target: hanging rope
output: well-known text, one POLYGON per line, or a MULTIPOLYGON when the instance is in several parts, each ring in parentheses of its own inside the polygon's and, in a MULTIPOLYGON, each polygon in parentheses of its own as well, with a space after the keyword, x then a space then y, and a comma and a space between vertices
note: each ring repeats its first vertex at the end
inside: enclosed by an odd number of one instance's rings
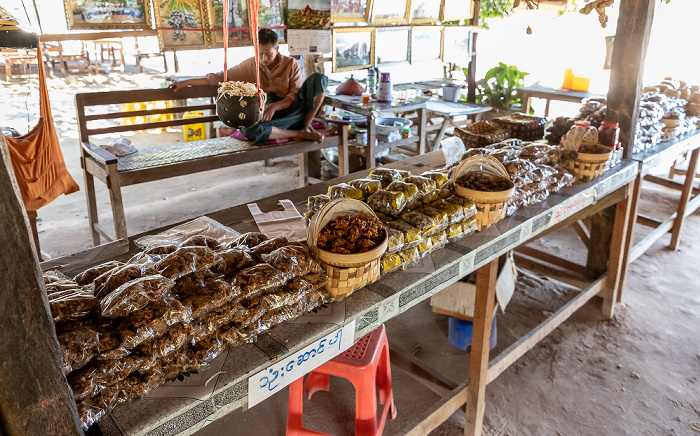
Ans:
POLYGON ((223 28, 224 38, 224 82, 227 82, 227 69, 228 71, 227 62, 227 58, 229 35, 229 19, 228 21, 230 10, 230 0, 224 0, 223 28))

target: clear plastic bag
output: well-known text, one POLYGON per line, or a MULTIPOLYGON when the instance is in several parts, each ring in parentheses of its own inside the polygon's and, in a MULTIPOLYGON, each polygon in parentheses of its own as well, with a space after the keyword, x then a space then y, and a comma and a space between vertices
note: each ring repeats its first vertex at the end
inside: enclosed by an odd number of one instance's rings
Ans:
POLYGON ((472 201, 455 195, 450 197, 446 199, 448 202, 456 204, 462 206, 464 213, 464 218, 467 219, 474 217, 476 215, 477 211, 475 203, 472 201))
POLYGON ((290 244, 290 241, 285 237, 279 237, 275 238, 269 239, 257 245, 249 251, 252 257, 257 260, 262 261, 263 255, 268 254, 275 250, 279 248, 290 244))
POLYGON ((311 255, 305 247, 291 245, 279 248, 267 255, 263 255, 263 260, 267 262, 281 273, 284 280, 289 280, 295 277, 313 273, 318 273, 322 271, 321 267, 311 255))
POLYGON ((417 246, 418 251, 421 258, 423 257, 431 251, 433 247, 433 243, 431 238, 429 237, 424 237, 421 241, 417 246))
POLYGON ((405 241, 405 237, 403 232, 390 227, 385 225, 384 227, 387 233, 387 252, 390 253, 398 251, 402 249, 404 245, 405 241))
POLYGON ((430 206, 423 206, 416 211, 434 220, 438 229, 444 229, 449 223, 449 218, 447 212, 441 210, 430 206))
POLYGON ((204 235, 199 234, 191 236, 178 244, 178 247, 205 247, 215 251, 221 249, 221 243, 217 239, 204 235))
POLYGON ((376 212, 394 216, 398 216, 405 208, 408 203, 405 196, 402 192, 398 192, 383 190, 379 190, 372 195, 367 201, 367 204, 376 212))
POLYGON ((448 227, 447 231, 448 237, 450 241, 458 240, 465 236, 463 232, 463 227, 462 223, 455 223, 457 224, 452 224, 448 227))
POLYGON ((465 219, 464 208, 460 205, 444 200, 440 200, 433 203, 432 202, 430 206, 446 214, 447 218, 449 224, 457 224, 465 219))
POLYGON ((227 304, 237 302, 246 297, 244 291, 237 283, 235 278, 233 284, 220 279, 207 280, 204 287, 200 292, 194 293, 182 300, 183 306, 191 310, 191 319, 195 320, 200 318, 204 315, 217 309, 227 304))
POLYGON ((365 199, 369 198, 370 196, 382 188, 382 184, 379 180, 368 178, 359 179, 353 180, 347 183, 352 187, 358 189, 362 192, 362 198, 365 199))
POLYGON ((328 187, 327 195, 332 199, 344 197, 360 200, 363 198, 363 194, 361 190, 353 187, 346 183, 342 183, 335 185, 328 187))
POLYGON ((299 293, 306 294, 310 293, 324 287, 328 280, 327 275, 323 272, 318 273, 314 273, 306 275, 302 277, 297 277, 287 282, 284 287, 284 292, 295 294, 299 293))
POLYGON ((394 181, 399 181, 406 177, 410 177, 411 173, 407 171, 403 171, 395 169, 387 168, 375 168, 370 172, 368 177, 372 179, 381 181, 383 189, 385 188, 394 181))
POLYGON ((402 268, 405 269, 419 262, 421 258, 419 251, 417 247, 413 247, 408 249, 402 250, 399 254, 402 260, 402 268))
POLYGON ((55 270, 51 270, 43 273, 43 281, 45 285, 56 282, 67 280, 70 280, 67 276, 59 271, 55 270))
POLYGON ((72 291, 80 291, 86 289, 80 285, 76 282, 70 279, 66 278, 64 279, 56 280, 45 284, 46 293, 49 295, 59 292, 72 291))
POLYGON ((409 245, 420 240, 422 237, 422 231, 419 229, 402 220, 395 220, 397 221, 392 221, 385 224, 386 227, 394 229, 400 231, 404 234, 404 240, 406 245, 409 245))
POLYGON ((90 268, 75 276, 74 279, 75 282, 82 286, 89 285, 99 276, 118 267, 125 265, 123 262, 115 261, 110 261, 90 268))
MULTIPOLYGON (((215 358, 224 351, 224 343, 218 338, 216 334, 214 334, 197 343, 193 348, 194 356, 197 362, 201 365, 209 362, 215 358)), ((177 368, 178 372, 179 368, 177 368)))
POLYGON ((161 336, 155 339, 152 345, 154 351, 159 358, 164 358, 179 350, 183 349, 188 343, 194 332, 194 328, 188 324, 178 324, 168 330, 167 334, 161 336))
POLYGON ((96 406, 89 405, 82 402, 78 402, 77 405, 78 415, 82 425, 83 430, 86 431, 93 425, 101 420, 107 413, 105 409, 100 408, 96 406))
POLYGON ((172 298, 164 298, 161 300, 157 301, 138 311, 120 323, 118 327, 121 339, 121 347, 128 349, 133 349, 142 343, 152 338, 162 336, 173 326, 190 321, 191 313, 191 308, 185 306, 180 302, 172 298))
POLYGON ((124 284, 106 296, 100 303, 102 316, 108 318, 121 318, 141 309, 150 303, 162 298, 174 285, 174 281, 159 275, 153 275, 135 279, 124 284))
POLYGON ((154 372, 154 374, 162 374, 163 380, 172 380, 177 378, 179 374, 197 370, 203 365, 210 361, 223 351, 223 346, 219 343, 214 342, 216 338, 210 339, 209 349, 199 348, 198 352, 188 349, 184 349, 178 352, 173 353, 162 360, 162 364, 158 372, 154 372))
POLYGON ((232 305, 227 305, 206 314, 192 322, 193 331, 192 334, 192 342, 196 343, 218 330, 223 326, 232 322, 238 317, 242 317, 247 316, 247 310, 237 303, 232 305))
POLYGON ((422 214, 416 211, 410 211, 402 214, 401 217, 403 221, 414 227, 419 229, 423 235, 429 233, 437 228, 437 224, 434 219, 428 216, 422 214))
POLYGON ((401 181, 395 181, 385 188, 388 192, 399 192, 403 193, 406 201, 406 208, 408 209, 412 207, 416 202, 420 200, 419 192, 418 187, 414 184, 401 181))
POLYGON ((166 278, 174 280, 189 274, 207 269, 216 264, 223 261, 215 252, 205 247, 180 247, 174 252, 168 255, 158 262, 154 264, 153 268, 166 278))
POLYGON ((308 211, 314 213, 321 209, 326 204, 330 201, 330 196, 323 194, 319 194, 321 195, 316 195, 308 197, 307 202, 307 207, 308 211))
POLYGON ((91 326, 87 325, 80 325, 72 330, 64 332, 58 335, 58 340, 61 347, 61 351, 63 359, 63 370, 65 374, 82 368, 95 356, 99 342, 99 335, 97 330, 91 326))
POLYGON ((101 300, 118 288, 129 281, 146 276, 157 274, 157 270, 147 265, 127 264, 106 272, 97 277, 93 282, 94 294, 97 299, 101 300))
POLYGON ((100 307, 99 302, 89 290, 88 288, 79 288, 75 289, 53 292, 47 295, 50 309, 54 322, 59 322, 79 318, 94 312, 98 312, 100 307))
POLYGON ((234 287, 240 288, 243 298, 252 298, 258 295, 267 293, 276 292, 281 289, 285 281, 282 275, 277 269, 266 263, 262 263, 244 270, 239 273, 235 278, 233 283, 234 287))
POLYGON ((436 184, 436 188, 440 188, 444 186, 449 180, 449 176, 447 172, 443 170, 430 170, 421 174, 422 177, 425 177, 430 179, 436 184))
POLYGON ((443 247, 448 243, 448 236, 447 231, 443 230, 432 235, 430 237, 433 246, 431 251, 433 251, 443 247))
POLYGON ((218 255, 222 257, 222 262, 213 266, 211 269, 214 273, 223 275, 230 278, 234 277, 237 273, 246 268, 253 266, 257 263, 249 253, 239 248, 233 248, 227 250, 218 252, 218 255))
POLYGON ((248 248, 252 248, 269 239, 265 234, 258 232, 248 232, 243 234, 242 234, 236 238, 228 244, 223 247, 224 249, 237 248, 247 249, 248 248))
POLYGON ((386 274, 401 268, 402 264, 402 260, 401 256, 397 253, 389 253, 382 256, 381 261, 382 270, 381 273, 386 274))
POLYGON ((557 192, 563 187, 572 185, 575 181, 575 177, 566 171, 558 170, 556 174, 553 175, 554 182, 548 187, 551 192, 557 192))
POLYGON ((178 245, 190 237, 198 235, 209 237, 217 240, 221 246, 225 246, 239 236, 239 233, 210 218, 203 216, 178 226, 176 226, 158 234, 141 237, 134 241, 137 246, 143 250, 147 250, 151 248, 163 245, 178 245))

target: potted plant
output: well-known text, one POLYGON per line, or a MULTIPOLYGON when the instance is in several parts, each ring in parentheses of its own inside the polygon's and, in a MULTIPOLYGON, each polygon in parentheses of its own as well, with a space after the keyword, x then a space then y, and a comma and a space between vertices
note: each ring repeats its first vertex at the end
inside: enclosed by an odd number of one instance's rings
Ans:
POLYGON ((499 66, 493 68, 488 71, 482 80, 477 81, 477 102, 489 105, 493 107, 496 114, 500 114, 511 111, 511 106, 517 104, 522 104, 522 90, 517 88, 524 85, 524 79, 529 73, 521 71, 515 66, 510 66, 499 62, 499 66))

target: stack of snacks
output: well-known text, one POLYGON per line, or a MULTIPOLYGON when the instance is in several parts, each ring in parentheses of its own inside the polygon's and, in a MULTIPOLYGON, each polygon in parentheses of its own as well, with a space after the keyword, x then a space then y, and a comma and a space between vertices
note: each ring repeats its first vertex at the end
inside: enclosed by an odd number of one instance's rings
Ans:
POLYGON ((284 238, 269 239, 261 233, 247 233, 221 244, 215 239, 200 235, 181 241, 179 245, 155 246, 131 259, 138 263, 109 262, 86 270, 71 280, 53 272, 46 273, 44 278, 63 356, 63 367, 74 393, 83 427, 87 429, 115 407, 145 395, 153 389, 184 372, 194 371, 206 364, 227 348, 255 340, 259 334, 284 321, 292 319, 328 301, 328 294, 322 289, 328 279, 303 244, 289 242, 284 238))

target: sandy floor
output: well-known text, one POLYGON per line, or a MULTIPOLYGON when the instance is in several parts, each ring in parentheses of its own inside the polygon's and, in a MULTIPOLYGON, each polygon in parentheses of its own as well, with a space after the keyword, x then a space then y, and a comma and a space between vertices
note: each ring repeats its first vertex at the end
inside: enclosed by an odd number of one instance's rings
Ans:
MULTIPOLYGON (((485 425, 486 435, 696 435, 689 423, 700 420, 700 295, 696 292, 700 266, 700 250, 694 249, 700 242, 700 215, 690 216, 680 251, 669 252, 667 236, 631 266, 625 297, 611 322, 600 316, 600 302, 592 301, 488 386, 485 425)), ((258 163, 124 188, 128 230, 130 235, 279 192, 295 185, 298 170, 294 159, 277 161, 271 168, 258 163)), ((454 381, 461 382, 468 372, 469 354, 452 346, 447 339, 447 317, 432 314, 427 301, 387 324, 389 341, 433 365, 454 381)), ((73 96, 76 92, 161 86, 164 75, 136 74, 132 66, 125 76, 116 74, 49 80, 52 108, 69 171, 82 187, 73 96)), ((524 272, 519 279, 516 295, 505 313, 498 313, 498 353, 574 295, 574 288, 524 272)), ((52 258, 90 247, 84 195, 78 193, 61 197, 39 211, 41 250, 52 258)), ((234 413, 204 428, 198 435, 241 434, 282 435, 286 418, 287 390, 245 413, 234 413)), ((317 393, 306 405, 308 427, 338 434, 353 434, 354 393, 348 382, 333 379, 330 392, 317 393)), ((385 434, 400 434, 406 419, 420 413, 428 404, 440 399, 434 388, 394 366, 392 370, 398 419, 387 424, 385 434)), ((0 102, 0 121, 25 133, 35 123, 25 115, 39 111, 35 79, 0 84, 4 97, 0 102)), ((641 207, 650 215, 660 215, 659 208, 673 203, 679 195, 655 188, 646 193, 641 207)), ((580 261, 571 231, 553 233, 549 246, 558 254, 580 261)), ((182 140, 182 132, 151 133, 131 138, 143 146, 182 140)), ((458 411, 432 435, 463 435, 464 414, 458 411)), ((101 189, 100 220, 111 221, 105 189, 101 189)))

